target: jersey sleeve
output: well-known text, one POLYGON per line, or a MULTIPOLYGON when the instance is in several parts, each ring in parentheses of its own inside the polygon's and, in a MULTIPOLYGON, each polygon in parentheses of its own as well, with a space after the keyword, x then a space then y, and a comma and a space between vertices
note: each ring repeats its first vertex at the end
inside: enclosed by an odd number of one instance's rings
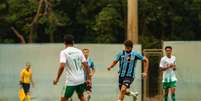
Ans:
POLYGON ((174 63, 172 63, 176 65, 176 56, 174 59, 174 63))
POLYGON ((160 68, 164 68, 165 66, 165 62, 163 58, 161 58, 159 66, 160 68))
POLYGON ((20 81, 23 81, 23 78, 24 70, 21 70, 20 75, 20 81))
POLYGON ((120 53, 116 54, 115 59, 113 60, 118 61, 119 61, 122 54, 122 52, 118 52, 120 53))
POLYGON ((66 63, 66 56, 64 52, 62 50, 60 53, 60 63, 66 63))
POLYGON ((92 59, 91 62, 91 68, 94 69, 95 69, 94 65, 94 61, 92 59))
POLYGON ((142 60, 144 60, 144 56, 137 52, 136 51, 136 55, 137 59, 142 60))
POLYGON ((81 59, 82 63, 87 62, 87 61, 83 53, 81 51, 81 59))

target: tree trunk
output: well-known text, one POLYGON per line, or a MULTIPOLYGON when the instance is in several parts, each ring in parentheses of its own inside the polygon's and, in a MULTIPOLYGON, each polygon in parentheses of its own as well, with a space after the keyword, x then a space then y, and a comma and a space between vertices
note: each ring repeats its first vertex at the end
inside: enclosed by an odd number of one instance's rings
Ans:
POLYGON ((36 26, 38 22, 39 16, 40 18, 40 13, 42 6, 42 5, 44 1, 45 0, 41 0, 39 1, 39 5, 37 11, 37 12, 31 24, 31 27, 29 37, 29 43, 32 43, 33 41, 33 36, 34 32, 37 32, 35 31, 36 27, 36 26))
POLYGON ((23 36, 13 27, 11 27, 12 30, 19 39, 20 39, 21 43, 21 44, 25 44, 26 43, 23 36))

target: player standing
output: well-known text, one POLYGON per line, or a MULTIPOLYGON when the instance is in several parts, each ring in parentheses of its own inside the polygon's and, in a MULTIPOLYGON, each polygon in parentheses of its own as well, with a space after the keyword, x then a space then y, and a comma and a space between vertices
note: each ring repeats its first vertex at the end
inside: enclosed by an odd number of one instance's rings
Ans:
POLYGON ((176 82, 177 80, 175 72, 176 68, 176 57, 172 55, 172 47, 170 46, 166 46, 165 48, 166 56, 162 57, 160 63, 160 70, 163 71, 163 80, 162 80, 164 92, 165 92, 164 97, 164 101, 168 101, 169 88, 171 92, 171 95, 172 101, 176 101, 176 97, 175 93, 176 89, 175 86, 176 88, 176 82))
POLYGON ((87 85, 90 85, 91 80, 89 67, 87 63, 86 59, 83 54, 81 50, 74 47, 73 48, 74 42, 73 36, 69 35, 66 35, 64 38, 65 49, 60 52, 60 69, 59 67, 58 73, 56 78, 53 82, 53 83, 55 86, 58 82, 62 73, 64 70, 65 68, 65 75, 66 79, 64 88, 63 89, 63 94, 61 98, 61 101, 69 101, 69 100, 72 96, 74 92, 75 91, 76 91, 78 96, 80 100, 81 101, 86 101, 84 94, 85 88, 86 90, 85 82, 86 81, 87 85), (82 65, 83 65, 86 71, 87 76, 87 80, 86 80, 85 80, 84 75, 84 71, 82 67, 82 65))

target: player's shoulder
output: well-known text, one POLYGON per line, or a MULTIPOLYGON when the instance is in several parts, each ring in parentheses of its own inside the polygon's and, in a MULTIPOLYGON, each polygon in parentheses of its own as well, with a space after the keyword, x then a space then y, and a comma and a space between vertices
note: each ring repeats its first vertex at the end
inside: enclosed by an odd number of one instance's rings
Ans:
POLYGON ((63 52, 67 51, 67 48, 62 50, 61 49, 60 53, 65 53, 63 52))
POLYGON ((88 60, 88 61, 93 62, 93 58, 89 57, 88 60))
POLYGON ((21 71, 21 72, 25 72, 25 68, 24 67, 21 71))
POLYGON ((132 49, 131 54, 136 55, 141 55, 141 53, 136 50, 133 50, 132 49))
POLYGON ((137 50, 136 49, 132 49, 132 52, 137 52, 137 50))
POLYGON ((176 59, 176 56, 172 55, 172 59, 176 59))
POLYGON ((166 60, 167 58, 167 56, 164 56, 160 59, 162 60, 166 60))
POLYGON ((118 50, 117 55, 120 55, 118 56, 124 55, 125 51, 126 50, 122 50, 120 51, 119 52, 118 50))
POLYGON ((62 50, 61 49, 61 53, 64 53, 73 52, 71 51, 76 52, 81 52, 81 50, 77 48, 73 47, 69 47, 67 48, 66 48, 62 50))

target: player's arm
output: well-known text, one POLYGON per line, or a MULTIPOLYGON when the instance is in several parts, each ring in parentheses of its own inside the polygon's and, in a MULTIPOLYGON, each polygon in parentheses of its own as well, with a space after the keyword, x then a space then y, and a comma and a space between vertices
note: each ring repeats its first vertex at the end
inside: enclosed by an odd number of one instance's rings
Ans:
POLYGON ((67 58, 64 52, 62 51, 61 50, 60 57, 60 64, 57 74, 56 78, 53 82, 53 83, 55 86, 58 82, 62 73, 63 73, 65 67, 66 59, 67 58))
POLYGON ((175 72, 176 69, 176 64, 172 64, 172 67, 175 72))
POLYGON ((94 63, 95 62, 91 61, 91 70, 92 68, 91 75, 92 79, 93 78, 95 74, 95 70, 94 63))
POLYGON ((30 80, 32 84, 33 88, 35 86, 32 75, 32 71, 31 70, 30 80))
POLYGON ((170 68, 172 68, 175 72, 176 68, 176 62, 172 63, 174 64, 170 64, 170 68))
POLYGON ((116 56, 114 61, 112 63, 107 69, 109 71, 117 64, 120 59, 120 58, 123 53, 121 52, 119 52, 116 56))
POLYGON ((160 71, 165 71, 170 68, 170 65, 166 64, 165 65, 165 60, 161 59, 160 64, 160 71))
POLYGON ((140 54, 141 53, 136 52, 136 55, 137 59, 141 60, 143 64, 144 70, 142 74, 143 77, 146 77, 148 72, 149 66, 149 61, 147 57, 140 54))
POLYGON ((53 82, 53 83, 55 86, 58 82, 60 78, 62 73, 63 73, 65 65, 65 63, 60 63, 60 66, 58 70, 56 78, 53 82))
POLYGON ((149 66, 149 61, 147 57, 145 56, 144 55, 143 64, 144 69, 143 76, 144 77, 146 77, 148 72, 149 66))
POLYGON ((23 69, 20 73, 20 74, 19 86, 21 87, 23 82, 23 76, 24 78, 23 73, 23 69))
POLYGON ((109 71, 119 62, 115 60, 114 60, 111 65, 107 68, 109 71))
POLYGON ((88 62, 82 62, 82 63, 84 67, 85 72, 86 71, 87 80, 91 81, 91 76, 90 73, 91 75, 89 66, 87 63, 88 62))
POLYGON ((91 85, 91 81, 90 68, 84 55, 81 51, 80 54, 81 52, 80 56, 81 54, 81 61, 83 66, 86 73, 87 78, 86 83, 89 85, 91 85))
POLYGON ((165 71, 170 68, 171 68, 168 64, 167 66, 166 66, 161 67, 160 65, 160 69, 161 71, 165 71))
POLYGON ((92 68, 91 75, 92 79, 94 77, 95 73, 95 68, 92 68))

